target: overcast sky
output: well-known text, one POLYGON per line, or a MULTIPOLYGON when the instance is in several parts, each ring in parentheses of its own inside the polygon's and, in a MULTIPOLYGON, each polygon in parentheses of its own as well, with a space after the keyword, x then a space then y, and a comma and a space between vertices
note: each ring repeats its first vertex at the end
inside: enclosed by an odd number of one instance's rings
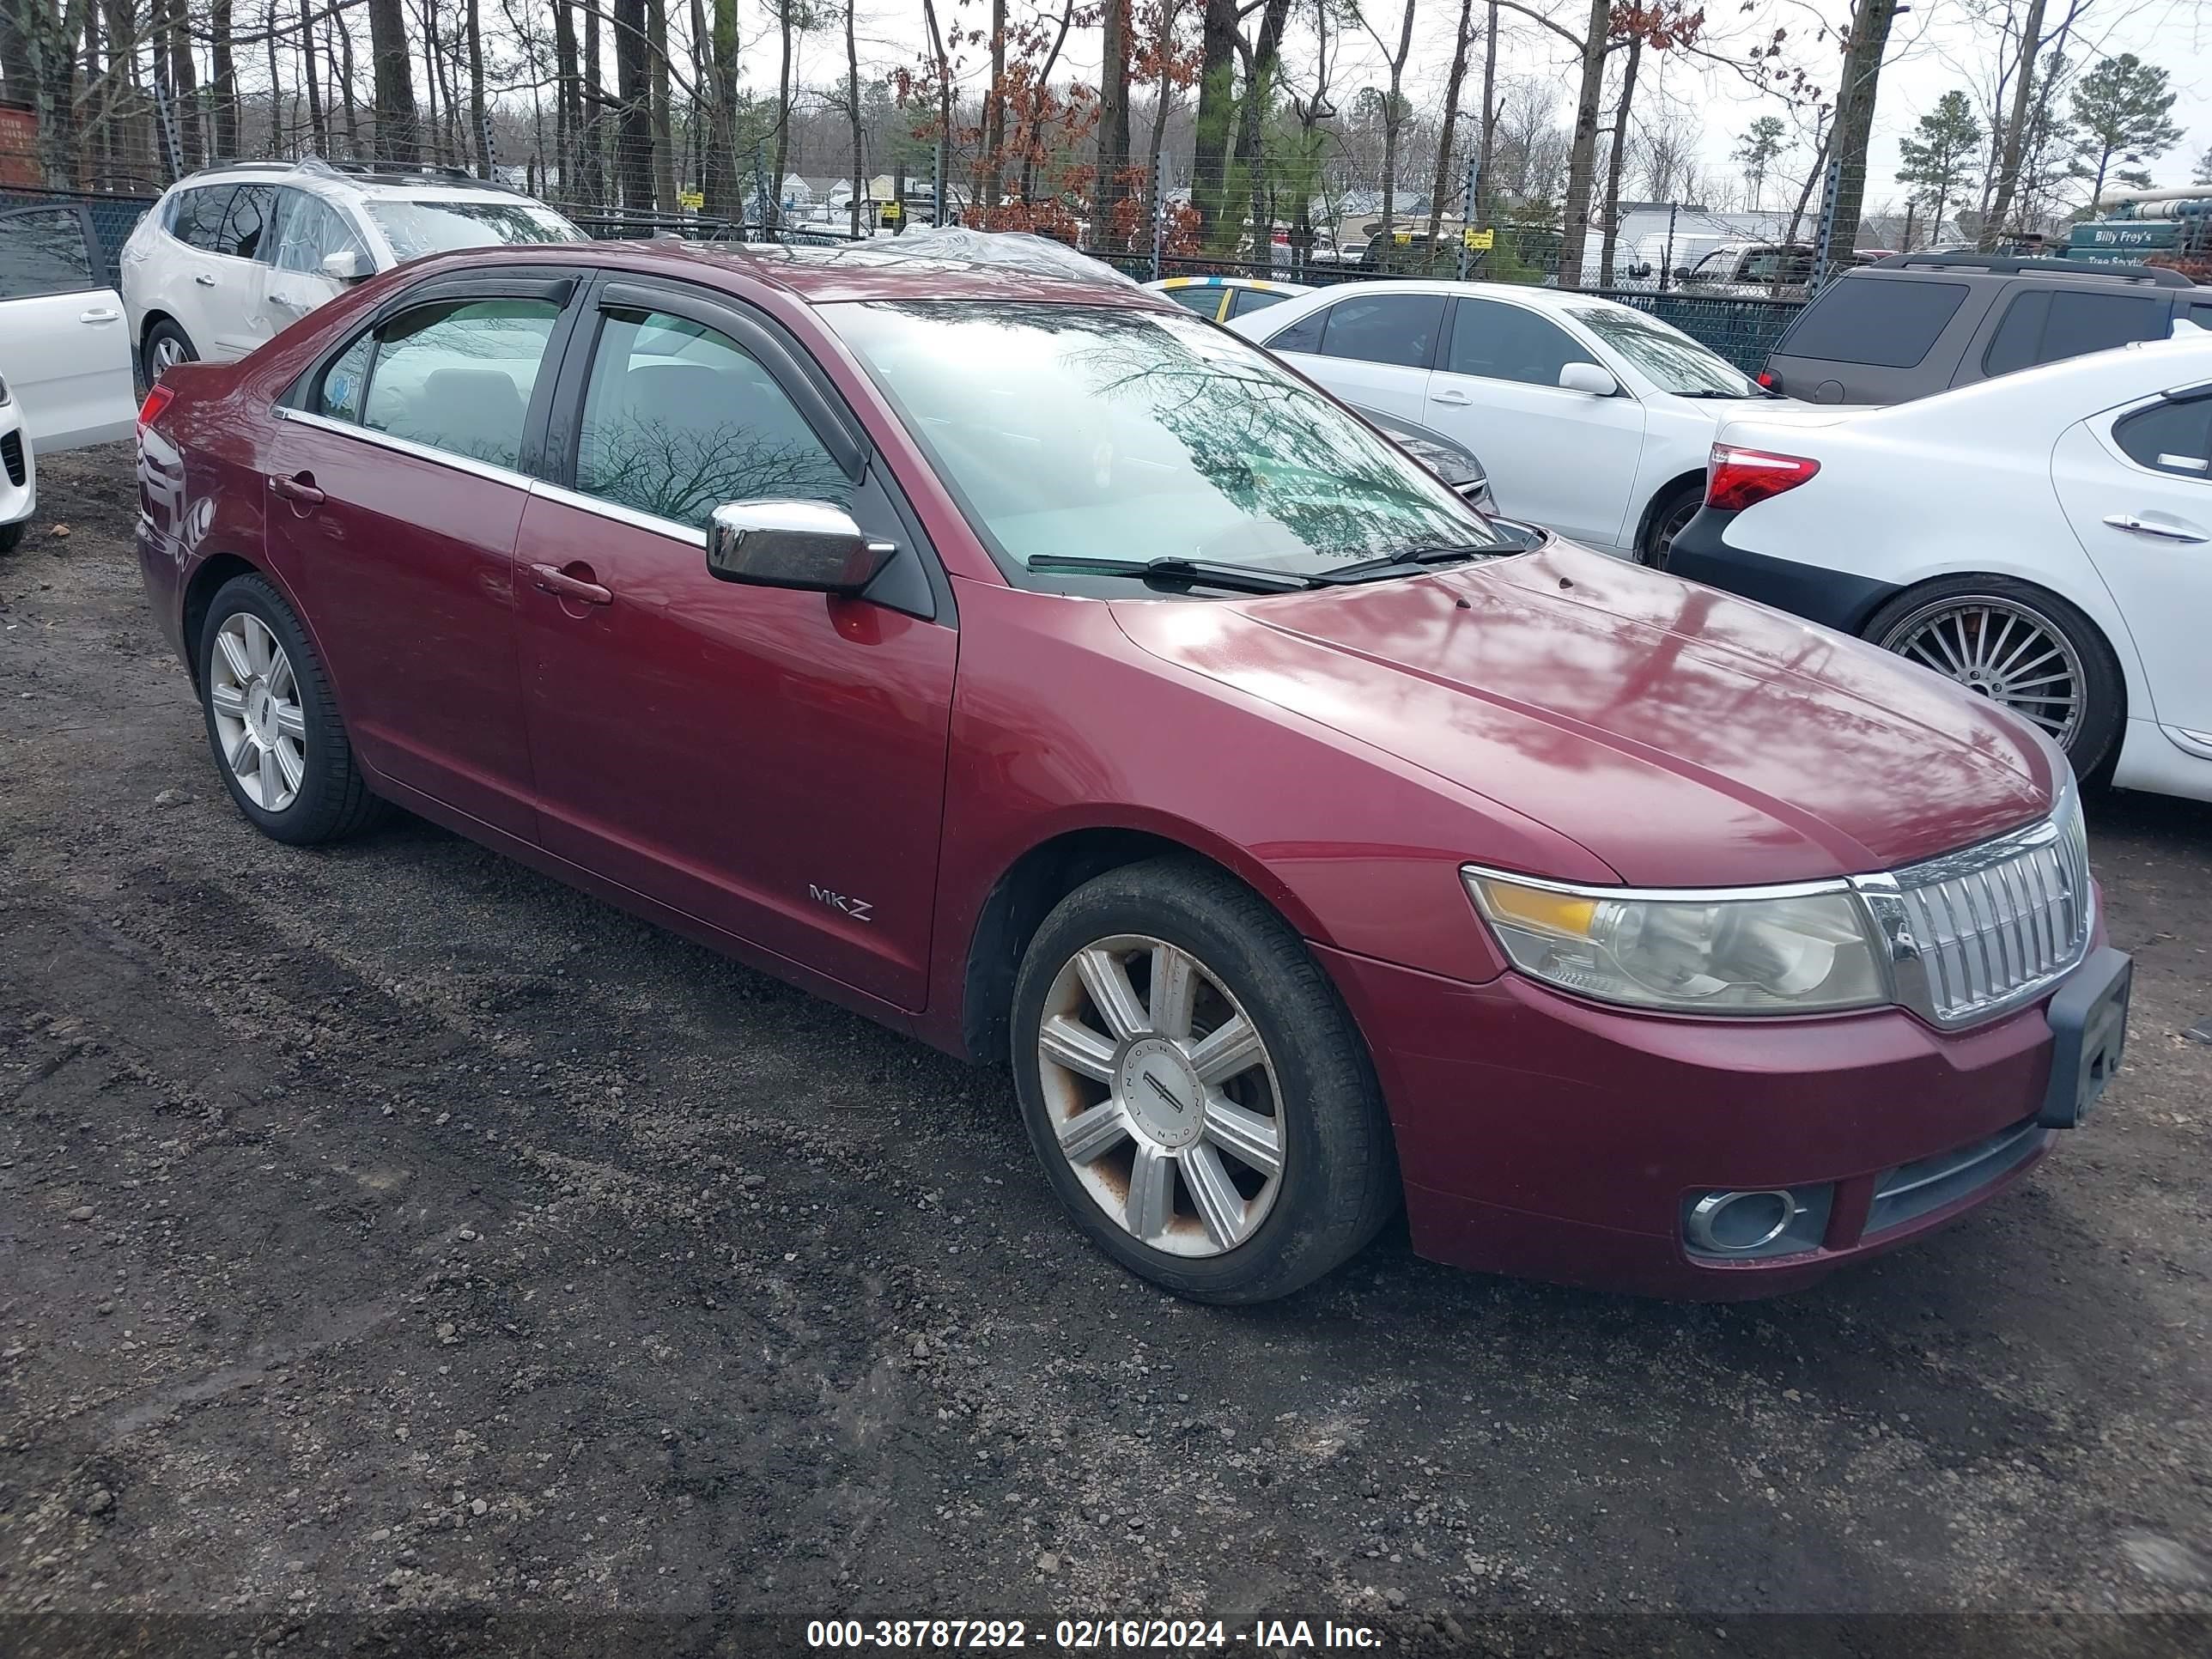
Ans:
MULTIPOLYGON (((1974 22, 1974 0, 1915 0, 1896 24, 1881 88, 1867 194, 1869 208, 1899 201, 1897 143, 1946 91, 1986 76, 1996 49, 1994 31, 1974 22)), ((2179 97, 2172 117, 2188 133, 2184 142, 2149 167, 2157 185, 2187 184, 2197 157, 2212 143, 2212 0, 2089 0, 2080 19, 2076 57, 2085 59, 2130 51, 2168 70, 2179 97)), ((1648 99, 1673 100, 1687 124, 1701 123, 1708 170, 1728 173, 1729 152, 1746 127, 1761 113, 1786 112, 1779 100, 1755 92, 1734 71, 1679 53, 1645 56, 1638 98, 1638 111, 1650 107, 1648 99)), ((1707 0, 1710 44, 1736 55, 1779 27, 1788 30, 1787 60, 1812 70, 1825 88, 1833 88, 1839 60, 1836 45, 1815 39, 1821 19, 1838 29, 1847 26, 1850 0, 1761 0, 1741 10, 1738 0, 1707 0)), ((860 25, 863 74, 880 74, 897 62, 915 62, 922 36, 920 0, 862 0, 860 25)), ((1565 46, 1534 23, 1507 13, 1499 74, 1537 76, 1559 87, 1561 121, 1570 119, 1574 69, 1565 46)), ((1441 98, 1457 8, 1448 0, 1422 0, 1407 84, 1431 107, 1441 98)), ((1346 94, 1387 82, 1383 52, 1364 33, 1346 40, 1334 83, 1346 94)), ((842 33, 833 31, 803 43, 802 82, 822 84, 843 74, 842 33)), ((755 87, 775 82, 775 36, 764 21, 756 24, 745 52, 748 77, 755 87)), ((1062 56, 1066 73, 1092 81, 1097 71, 1096 29, 1070 41, 1062 56)), ((946 0, 942 15, 971 27, 988 18, 981 0, 963 6, 946 0)), ((1394 35, 1400 0, 1368 0, 1386 36, 1394 35)), ((1288 49, 1294 75, 1304 73, 1313 51, 1310 30, 1288 49)), ((1463 108, 1479 102, 1479 81, 1471 74, 1463 108)), ((1568 3, 1560 10, 1578 25, 1584 8, 1568 3)), ((1010 0, 1014 15, 1022 15, 1030 0, 1010 0)), ((2054 20, 2065 0, 2051 0, 2054 20)))

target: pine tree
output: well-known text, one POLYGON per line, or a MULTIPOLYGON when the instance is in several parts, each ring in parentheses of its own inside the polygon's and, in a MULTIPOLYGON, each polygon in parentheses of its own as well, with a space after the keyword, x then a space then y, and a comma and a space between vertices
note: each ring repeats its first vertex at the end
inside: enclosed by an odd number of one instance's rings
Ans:
POLYGON ((2140 173, 2141 165, 2170 150, 2185 135, 2169 117, 2178 95, 2169 88, 2167 70, 2142 62, 2133 54, 2123 52, 2083 75, 2075 89, 2072 102, 2074 122, 2079 131, 2081 176, 2090 179, 2092 205, 2114 174, 2114 161, 2125 162, 2140 173))
POLYGON ((1983 133, 1963 91, 1947 91, 1931 112, 1920 118, 1915 136, 1899 139, 1899 155, 1904 164, 1896 175, 1898 181, 1913 186, 1913 201, 1927 205, 1930 234, 1940 238, 1946 210, 1975 184, 1983 133))
POLYGON ((1787 147, 1785 125, 1780 118, 1768 113, 1755 119, 1741 137, 1730 158, 1742 167, 1751 191, 1751 205, 1755 209, 1762 205, 1763 188, 1777 161, 1787 147))

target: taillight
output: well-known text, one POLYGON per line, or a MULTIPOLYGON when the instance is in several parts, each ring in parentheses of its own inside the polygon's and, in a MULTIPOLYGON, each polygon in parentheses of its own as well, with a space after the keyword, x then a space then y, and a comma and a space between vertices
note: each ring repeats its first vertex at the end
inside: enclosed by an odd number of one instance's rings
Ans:
POLYGON ((173 400, 176 394, 172 387, 157 383, 148 392, 139 410, 137 419, 137 428, 141 434, 155 424, 173 400))
POLYGON ((1754 376, 1756 383, 1764 389, 1772 391, 1777 389, 1776 378, 1771 370, 1762 369, 1754 376))
POLYGON ((1705 505, 1722 511, 1738 511, 1792 489, 1812 478, 1820 469, 1815 460, 1716 443, 1711 452, 1705 505))

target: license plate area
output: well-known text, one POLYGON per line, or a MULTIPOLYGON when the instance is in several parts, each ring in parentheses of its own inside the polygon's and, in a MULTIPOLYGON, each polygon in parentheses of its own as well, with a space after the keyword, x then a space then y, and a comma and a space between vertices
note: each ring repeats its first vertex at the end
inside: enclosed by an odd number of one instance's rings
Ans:
POLYGON ((2039 1122, 2046 1127, 2077 1127, 2087 1117, 2123 1063, 2132 971, 2131 959, 2122 952, 2106 946, 2093 953, 2051 999, 2046 1015, 2053 1034, 2051 1070, 2039 1122))

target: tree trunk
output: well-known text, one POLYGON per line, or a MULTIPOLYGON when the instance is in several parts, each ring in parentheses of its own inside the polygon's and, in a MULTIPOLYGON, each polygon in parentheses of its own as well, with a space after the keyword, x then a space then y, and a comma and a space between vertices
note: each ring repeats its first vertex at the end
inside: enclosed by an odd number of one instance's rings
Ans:
POLYGON ((1558 273, 1559 287, 1567 289, 1579 286, 1589 223, 1595 161, 1595 142, 1602 97, 1611 8, 1610 0, 1593 0, 1583 40, 1580 87, 1571 147, 1563 223, 1564 238, 1558 273))
POLYGON ((847 0, 845 9, 845 36, 848 75, 848 86, 851 147, 850 161, 852 194, 848 205, 851 231, 856 239, 860 236, 865 191, 865 166, 860 86, 858 75, 855 15, 856 0, 847 0))
POLYGON ((329 146, 322 99, 314 58, 314 44, 313 33, 312 0, 300 0, 300 39, 301 70, 308 111, 310 142, 317 155, 326 153, 329 146))
POLYGON ((1433 250, 1439 238, 1447 195, 1452 189, 1452 152, 1459 106, 1473 35, 1473 0, 1462 0, 1460 15, 1455 38, 1455 51, 1448 77, 1440 119, 1440 132, 1428 228, 1431 246, 1433 250))
POLYGON ((234 160, 240 155, 240 111, 234 44, 234 0, 213 0, 210 12, 213 105, 211 112, 215 151, 219 159, 234 160))
MULTIPOLYGON (((1832 155, 1845 158, 1839 179, 1830 241, 1831 266, 1846 265, 1856 240, 1863 203, 1864 167, 1881 62, 1897 7, 1897 0, 1859 0, 1848 40, 1834 118, 1832 155)), ((1814 271, 1815 283, 1825 278, 1826 272, 1814 271)))
POLYGON ((645 0, 613 0, 611 20, 616 52, 617 111, 615 135, 615 173, 621 207, 631 212, 651 209, 653 202, 653 170, 645 0))
POLYGON ((1486 227, 1491 222, 1490 203, 1494 199, 1491 180, 1497 114, 1495 82, 1499 21, 1497 0, 1488 0, 1482 96, 1483 100, 1482 121, 1477 165, 1477 216, 1486 227))
POLYGON ((411 166, 421 160, 421 135, 416 112, 403 0, 368 0, 374 73, 374 139, 376 160, 411 166))
POLYGON ((470 80, 470 115, 472 144, 477 154, 480 177, 489 180, 495 175, 486 99, 480 0, 467 0, 465 15, 465 42, 470 80))
POLYGON ((1200 238, 1210 249, 1235 242, 1235 226, 1222 224, 1226 213, 1231 144, 1235 126, 1236 101, 1234 81, 1238 21, 1237 0, 1203 0, 1200 68, 1194 143, 1191 196, 1200 219, 1200 238))
POLYGON ((672 108, 672 76, 666 0, 647 0, 647 15, 653 186, 657 210, 672 215, 679 210, 672 108))
POLYGON ((579 184, 589 190, 584 199, 594 205, 605 204, 611 195, 607 161, 608 144, 606 115, 609 101, 605 89, 600 7, 586 0, 585 13, 582 100, 580 108, 586 112, 580 153, 586 165, 579 184))
MULTIPOLYGON (((1000 206, 1004 191, 1006 15, 1006 0, 992 0, 990 79, 985 95, 981 157, 979 165, 976 206, 987 216, 979 222, 988 228, 1000 206)), ((945 205, 939 204, 939 222, 943 222, 945 205)))
POLYGON ((1384 119, 1384 148, 1381 223, 1377 234, 1387 239, 1391 235, 1394 224, 1397 156, 1403 118, 1402 76, 1410 50, 1416 0, 1406 0, 1398 51, 1390 62, 1390 77, 1384 119))
POLYGON ((1248 65, 1248 83, 1241 107, 1241 152, 1249 191, 1255 261, 1265 264, 1271 260, 1273 220, 1272 194, 1265 163, 1264 125, 1280 74, 1280 46, 1290 9, 1290 0, 1265 0, 1261 26, 1248 65))
MULTIPOLYGON (((171 85, 176 108, 179 141, 186 171, 205 165, 206 155, 198 93, 197 64, 191 38, 186 0, 173 0, 170 10, 169 46, 171 85)), ((69 100, 59 100, 58 118, 63 124, 62 133, 66 143, 69 100)))
POLYGON ((1116 249, 1122 240, 1116 234, 1115 215, 1128 160, 1130 137, 1128 101, 1131 18, 1131 0, 1103 0, 1102 13, 1102 59, 1097 171, 1091 214, 1091 242, 1097 250, 1116 249))
POLYGON ((555 153, 559 176, 559 196, 568 201, 580 201, 578 155, 582 125, 580 116, 580 89, 576 30, 568 0, 551 0, 556 65, 555 153))
MULTIPOLYGON (((2014 206, 2029 116, 2045 0, 2030 0, 2022 26, 2018 66, 2014 83, 2012 108, 2007 119, 1996 188, 1990 211, 1980 229, 1978 244, 1982 251, 1994 250, 2014 206)), ((1941 203, 1932 222, 1940 236, 1941 203)))
POLYGON ((1820 125, 1820 137, 1812 166, 1799 192, 1788 229, 1783 240, 1786 244, 1794 244, 1797 241, 1812 192, 1818 182, 1824 178, 1834 137, 1834 124, 1832 118, 1820 125))
POLYGON ((1604 201, 1599 286, 1611 288, 1615 280, 1615 259, 1620 219, 1619 203, 1629 121, 1642 48, 1641 37, 1631 37, 1624 70, 1624 78, 1613 125, 1604 201))
POLYGON ((268 155, 281 155, 288 146, 288 136, 285 117, 289 110, 289 100, 282 90, 278 56, 278 18, 277 0, 266 0, 264 40, 270 78, 269 138, 265 149, 268 155))
POLYGON ((708 55, 708 118, 711 124, 706 147, 706 191, 710 210, 725 218, 742 220, 740 173, 735 152, 735 123, 739 47, 737 0, 714 0, 708 55))
POLYGON ((791 103, 791 88, 793 64, 793 9, 800 0, 775 0, 781 44, 781 60, 777 116, 774 138, 773 168, 769 182, 769 202, 766 204, 767 222, 771 227, 781 226, 783 184, 787 162, 791 103))

